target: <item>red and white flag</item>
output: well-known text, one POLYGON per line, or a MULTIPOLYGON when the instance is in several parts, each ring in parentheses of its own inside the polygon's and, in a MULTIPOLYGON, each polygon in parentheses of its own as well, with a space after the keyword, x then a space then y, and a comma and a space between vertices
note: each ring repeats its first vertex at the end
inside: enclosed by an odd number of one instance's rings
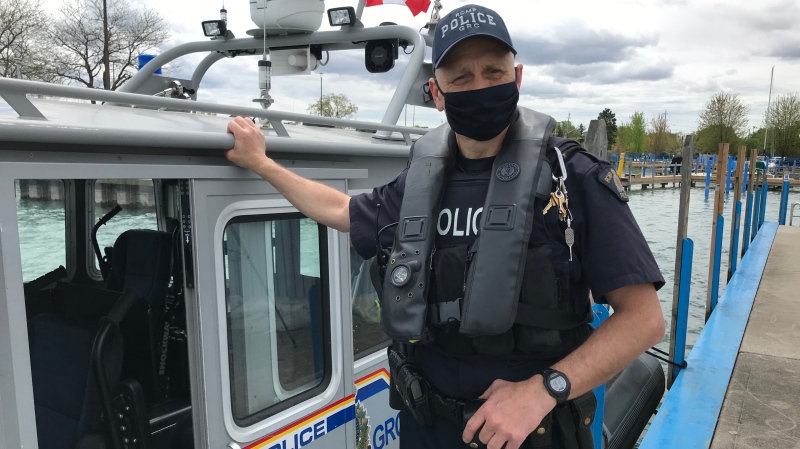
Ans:
POLYGON ((425 12, 429 9, 431 2, 430 0, 366 0, 366 6, 376 6, 388 4, 393 4, 404 5, 408 7, 414 16, 425 12))

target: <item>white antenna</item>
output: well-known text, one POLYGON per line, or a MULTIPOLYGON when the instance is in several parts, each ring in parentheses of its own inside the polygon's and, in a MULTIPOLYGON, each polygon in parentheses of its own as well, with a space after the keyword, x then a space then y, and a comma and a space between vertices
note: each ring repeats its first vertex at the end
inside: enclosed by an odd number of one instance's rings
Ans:
MULTIPOLYGON (((252 100, 261 104, 262 108, 267 109, 274 103, 274 99, 270 96, 272 70, 271 61, 267 59, 267 52, 266 39, 267 35, 266 18, 267 0, 262 0, 263 8, 263 21, 262 28, 263 50, 262 60, 258 61, 259 86, 260 92, 260 98, 252 100)), ((268 120, 263 120, 262 126, 268 126, 268 120)))

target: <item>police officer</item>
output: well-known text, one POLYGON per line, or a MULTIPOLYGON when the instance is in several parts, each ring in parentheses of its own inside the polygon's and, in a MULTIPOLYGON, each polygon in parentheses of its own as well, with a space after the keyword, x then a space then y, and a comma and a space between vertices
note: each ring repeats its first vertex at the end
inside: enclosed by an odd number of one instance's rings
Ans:
POLYGON ((342 232, 350 232, 354 247, 365 260, 378 255, 384 330, 407 349, 408 365, 423 378, 435 403, 432 426, 406 405, 401 408, 402 448, 451 448, 487 446, 491 449, 516 449, 531 442, 532 437, 552 435, 535 443, 535 447, 570 447, 576 423, 563 422, 566 403, 585 396, 663 338, 664 322, 656 291, 665 283, 649 248, 628 207, 628 198, 612 166, 577 148, 577 143, 552 137, 553 119, 517 106, 524 67, 513 60, 516 52, 501 16, 478 4, 459 7, 439 21, 433 43, 434 78, 428 83, 438 110, 446 113, 447 123, 416 142, 409 167, 390 183, 355 198, 296 175, 265 156, 263 134, 250 120, 238 117, 227 128, 235 137, 235 147, 225 155, 232 161, 261 175, 308 217, 342 232), (610 304, 615 313, 594 333, 588 327, 590 292, 596 301, 610 304), (419 169, 419 161, 444 160, 440 168, 419 169), (442 404, 456 404, 464 419, 454 418, 442 404), (375 243, 376 227, 387 229, 375 243), (398 271, 395 260, 410 260, 398 271), (416 211, 430 209, 421 222, 416 211), (425 311, 408 318, 410 309, 425 311))

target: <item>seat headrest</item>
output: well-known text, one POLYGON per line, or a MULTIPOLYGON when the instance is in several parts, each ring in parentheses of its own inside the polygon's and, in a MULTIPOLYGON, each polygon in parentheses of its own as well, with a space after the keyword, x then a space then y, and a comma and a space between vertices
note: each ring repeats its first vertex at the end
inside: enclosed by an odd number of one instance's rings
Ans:
POLYGON ((163 304, 171 276, 172 264, 172 235, 166 232, 151 230, 129 230, 122 233, 117 239, 113 248, 111 264, 111 275, 108 280, 108 288, 120 291, 126 287, 134 288, 151 308, 161 308, 163 304))

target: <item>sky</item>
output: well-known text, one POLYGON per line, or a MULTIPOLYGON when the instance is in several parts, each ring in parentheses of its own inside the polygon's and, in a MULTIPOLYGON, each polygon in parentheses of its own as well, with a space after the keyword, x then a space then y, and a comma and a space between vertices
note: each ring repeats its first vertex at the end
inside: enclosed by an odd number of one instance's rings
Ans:
MULTIPOLYGON (((606 107, 615 112, 619 124, 628 121, 635 111, 643 111, 647 120, 666 112, 672 132, 685 133, 696 131, 698 114, 713 94, 722 91, 737 92, 749 110, 750 127, 761 125, 767 107, 771 67, 775 67, 773 97, 800 90, 800 3, 795 0, 764 0, 759 2, 739 0, 617 0, 602 2, 591 0, 530 1, 526 0, 485 0, 479 3, 493 9, 505 20, 518 53, 516 60, 524 66, 520 105, 586 126, 606 107)), ((323 93, 344 94, 359 107, 358 120, 380 121, 405 67, 406 56, 402 52, 395 68, 387 74, 370 74, 363 65, 363 51, 332 52, 330 64, 309 75, 274 77, 271 94, 276 101, 271 109, 302 112, 319 97, 321 77, 323 93)), ((209 70, 198 91, 199 100, 253 107, 252 99, 259 97, 256 56, 240 57, 221 60, 209 70)), ((218 19, 222 0, 130 0, 160 13, 169 24, 172 38, 160 50, 193 41, 204 40, 200 21, 218 19)), ((405 6, 388 5, 365 8, 362 20, 367 27, 389 21, 418 30, 430 19, 429 13, 414 17, 405 6)), ((227 0, 228 27, 239 38, 257 26, 250 20, 249 0, 227 0)), ((408 115, 401 114, 398 124, 436 126, 444 122, 446 116, 432 109, 408 107, 408 115)), ((204 54, 183 57, 175 72, 188 78, 204 54)), ((470 1, 442 0, 442 15, 470 1)), ((327 0, 326 8, 358 5, 356 0, 327 0)), ((57 14, 59 0, 45 0, 47 11, 57 14)), ((332 30, 325 17, 320 30, 332 30)))

